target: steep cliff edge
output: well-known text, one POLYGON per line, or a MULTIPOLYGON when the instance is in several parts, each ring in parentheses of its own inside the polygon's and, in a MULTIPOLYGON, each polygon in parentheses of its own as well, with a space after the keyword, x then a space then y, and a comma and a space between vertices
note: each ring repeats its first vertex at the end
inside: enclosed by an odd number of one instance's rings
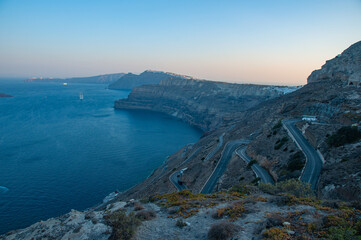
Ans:
MULTIPOLYGON (((143 86, 135 89, 128 99, 116 102, 124 108, 146 108, 171 114, 181 110, 188 113, 189 122, 194 121, 213 121, 219 124, 215 131, 211 131, 198 142, 194 144, 190 150, 184 149, 173 155, 169 158, 165 165, 156 170, 152 176, 143 183, 127 192, 125 197, 141 197, 157 192, 165 193, 173 190, 168 178, 171 171, 163 169, 182 168, 189 167, 184 177, 186 186, 196 192, 202 187, 216 165, 220 158, 224 145, 207 161, 205 160, 212 150, 216 148, 219 138, 224 132, 224 143, 234 140, 254 137, 247 149, 247 153, 269 172, 275 180, 281 180, 300 177, 301 171, 299 165, 304 164, 305 160, 299 150, 278 122, 283 119, 301 119, 303 115, 315 115, 320 120, 314 124, 301 121, 298 125, 304 131, 304 135, 315 148, 321 151, 325 159, 324 169, 321 174, 319 188, 320 197, 348 200, 361 200, 361 163, 361 142, 349 143, 338 147, 328 146, 328 139, 342 127, 361 124, 361 88, 354 85, 348 84, 348 77, 354 73, 346 73, 346 78, 340 79, 337 74, 330 72, 330 80, 312 81, 300 89, 291 93, 265 101, 253 106, 242 105, 242 101, 231 101, 228 96, 238 96, 250 90, 241 91, 250 86, 239 85, 238 91, 236 85, 221 91, 216 83, 210 83, 205 91, 201 81, 178 81, 170 79, 158 86, 143 86), (210 98, 205 100, 196 97, 209 94, 210 98), (233 117, 226 121, 221 119, 228 114, 233 117), (208 107, 212 109, 213 115, 209 115, 208 107), (221 99, 225 101, 225 105, 221 104, 221 99), (177 106, 176 110, 171 106, 177 106), (205 106, 203 110, 200 106, 205 106)), ((228 185, 221 179, 218 183, 217 190, 226 189, 233 183, 249 183, 257 178, 244 165, 236 163, 242 160, 236 157, 231 160, 227 171, 234 170, 238 173, 233 176, 224 176, 223 179, 227 179, 228 185)), ((351 65, 356 66, 361 52, 357 50, 361 47, 361 42, 351 47, 359 54, 350 53, 344 61, 351 65)), ((255 93, 256 99, 265 95, 255 93)), ((330 68, 327 63, 324 68, 330 68)))
POLYGON ((214 129, 221 124, 228 122, 235 117, 236 114, 251 108, 264 101, 283 95, 285 90, 296 89, 294 88, 269 86, 262 85, 242 84, 236 84, 190 79, 175 77, 171 77, 161 81, 156 85, 145 85, 134 88, 127 99, 123 99, 116 101, 114 107, 117 109, 143 109, 161 112, 168 114, 181 119, 204 130, 214 129))
POLYGON ((308 78, 308 83, 320 81, 334 81, 340 80, 346 85, 352 85, 361 86, 361 40, 351 46, 331 60, 326 61, 325 65, 323 65, 321 69, 313 71, 308 78))

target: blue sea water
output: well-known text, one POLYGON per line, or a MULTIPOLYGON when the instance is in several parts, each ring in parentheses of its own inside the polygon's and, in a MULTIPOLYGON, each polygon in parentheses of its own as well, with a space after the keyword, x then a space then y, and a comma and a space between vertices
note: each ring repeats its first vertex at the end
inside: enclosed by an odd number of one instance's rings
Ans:
POLYGON ((103 198, 114 190, 123 191, 142 181, 171 154, 186 144, 197 141, 201 134, 199 130, 168 116, 145 111, 113 110, 114 100, 127 97, 130 91, 108 90, 105 85, 89 84, 70 84, 66 86, 55 83, 25 83, 17 81, 2 81, 0 83, 0 92, 12 95, 14 98, 0 98, 0 234, 15 229, 26 227, 34 222, 63 214, 72 209, 82 210, 102 202, 103 198), (80 92, 84 94, 84 100, 79 99, 80 92))

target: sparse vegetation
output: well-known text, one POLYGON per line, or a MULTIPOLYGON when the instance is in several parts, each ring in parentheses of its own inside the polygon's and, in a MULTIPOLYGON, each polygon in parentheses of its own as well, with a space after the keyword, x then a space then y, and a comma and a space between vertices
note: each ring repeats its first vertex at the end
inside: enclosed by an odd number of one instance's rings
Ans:
POLYGON ((136 202, 134 204, 134 210, 137 211, 143 210, 144 208, 140 203, 136 202))
POLYGON ((274 148, 275 150, 279 150, 288 140, 288 137, 286 136, 281 139, 278 139, 275 144, 274 148))
POLYGON ((137 218, 141 220, 147 221, 148 220, 154 219, 156 217, 156 213, 152 210, 143 210, 138 212, 137 212, 135 216, 137 218))
POLYGON ((304 167, 304 162, 305 158, 304 154, 300 151, 297 151, 297 152, 291 155, 287 165, 287 170, 291 171, 300 170, 304 167))
POLYGON ((348 127, 342 127, 335 133, 328 137, 327 142, 330 147, 337 147, 356 142, 361 139, 361 131, 359 131, 357 127, 352 127, 346 126, 348 127))
POLYGON ((247 168, 249 169, 253 166, 252 165, 257 163, 258 162, 254 159, 253 159, 247 164, 247 168))
POLYGON ((182 220, 180 218, 178 221, 177 219, 176 225, 177 227, 182 228, 188 225, 182 220))
POLYGON ((280 120, 273 126, 272 130, 276 130, 281 128, 282 126, 282 120, 280 120))
POLYGON ((265 231, 264 235, 266 240, 285 240, 290 239, 290 237, 286 231, 282 228, 278 227, 274 227, 265 231))
POLYGON ((156 201, 161 205, 167 208, 176 206, 179 207, 175 211, 171 217, 175 218, 180 217, 187 218, 194 215, 198 212, 200 208, 207 207, 212 207, 216 205, 220 202, 224 202, 238 200, 243 197, 244 194, 237 192, 223 193, 221 192, 213 194, 193 194, 188 190, 182 190, 182 191, 174 193, 154 196, 151 200, 156 201))
POLYGON ((224 240, 232 238, 238 231, 238 229, 236 225, 230 222, 229 222, 223 221, 225 222, 216 223, 212 225, 207 235, 209 240, 224 240))
POLYGON ((117 239, 128 240, 132 238, 141 222, 138 218, 137 219, 132 212, 128 216, 124 211, 121 210, 114 212, 105 216, 104 218, 106 219, 107 224, 111 226, 113 230, 109 239, 113 240, 117 239))
POLYGON ((256 184, 256 186, 261 179, 260 177, 257 177, 251 181, 252 184, 256 184))
POLYGON ((242 195, 248 194, 249 192, 249 190, 247 186, 242 184, 238 184, 234 185, 227 191, 232 194, 233 193, 238 193, 242 195))
POLYGON ((269 183, 261 183, 259 186, 260 189, 265 192, 271 194, 275 195, 283 193, 284 194, 289 194, 293 195, 297 197, 313 197, 314 193, 309 183, 305 183, 296 179, 291 179, 285 181, 279 182, 274 185, 273 185, 269 183))
POLYGON ((226 216, 232 221, 234 221, 240 217, 246 212, 246 208, 245 208, 243 203, 241 202, 237 202, 235 203, 230 205, 224 208, 221 208, 216 211, 212 216, 213 218, 218 219, 226 216))

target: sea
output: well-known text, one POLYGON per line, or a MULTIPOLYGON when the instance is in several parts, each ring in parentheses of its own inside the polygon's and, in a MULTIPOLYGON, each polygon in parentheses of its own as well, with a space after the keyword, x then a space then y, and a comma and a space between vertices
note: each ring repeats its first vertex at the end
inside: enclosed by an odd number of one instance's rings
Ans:
POLYGON ((148 111, 124 110, 115 110, 113 106, 115 100, 128 97, 130 90, 108 90, 106 85, 100 84, 27 83, 17 80, 1 80, 0 82, 0 92, 12 95, 12 98, 0 98, 0 235, 12 230, 26 227, 38 221, 65 214, 72 209, 83 210, 101 203, 108 194, 115 191, 124 191, 144 180, 173 153, 186 145, 197 141, 202 134, 200 130, 172 117, 148 111))

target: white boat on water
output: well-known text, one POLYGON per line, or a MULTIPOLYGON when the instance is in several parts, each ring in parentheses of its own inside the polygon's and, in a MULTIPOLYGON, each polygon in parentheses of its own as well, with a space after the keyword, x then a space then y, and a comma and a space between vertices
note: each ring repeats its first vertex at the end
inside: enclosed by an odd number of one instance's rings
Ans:
POLYGON ((79 95, 79 99, 82 100, 84 99, 83 93, 80 93, 79 95))
POLYGON ((65 85, 65 86, 69 84, 65 82, 62 84, 65 85))

